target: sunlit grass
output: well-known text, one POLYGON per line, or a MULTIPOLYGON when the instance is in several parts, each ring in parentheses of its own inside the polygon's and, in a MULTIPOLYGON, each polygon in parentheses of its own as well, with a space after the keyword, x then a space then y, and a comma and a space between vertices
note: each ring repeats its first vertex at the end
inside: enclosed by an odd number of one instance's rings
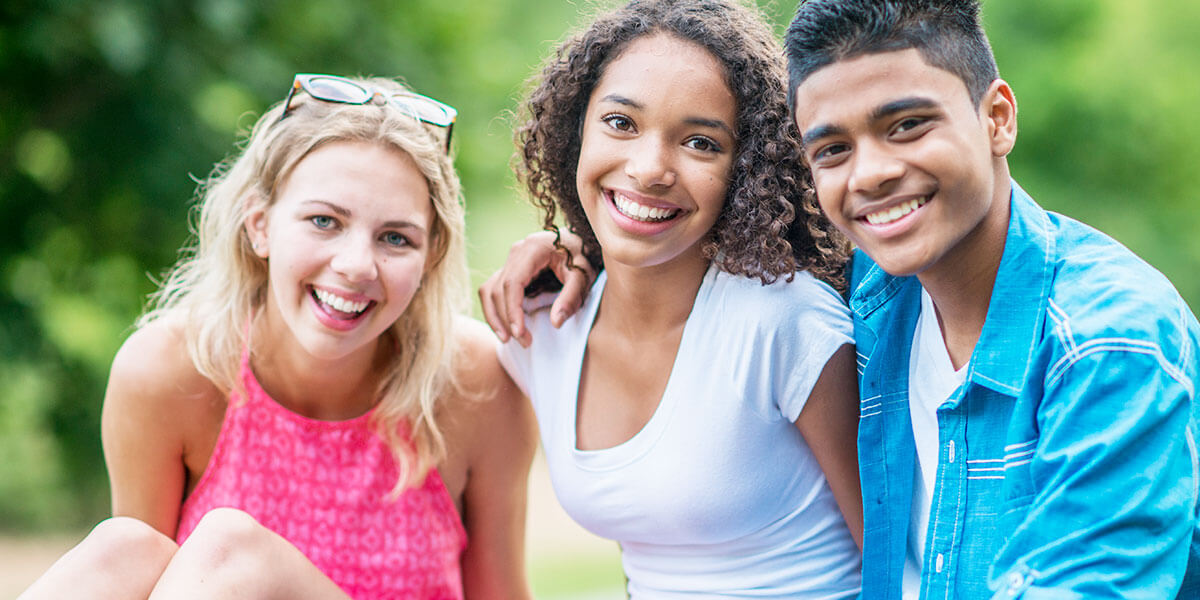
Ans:
POLYGON ((625 584, 618 553, 595 554, 571 554, 560 556, 545 556, 531 562, 530 569, 531 584, 537 599, 542 600, 598 600, 612 598, 617 599, 625 597, 625 584))

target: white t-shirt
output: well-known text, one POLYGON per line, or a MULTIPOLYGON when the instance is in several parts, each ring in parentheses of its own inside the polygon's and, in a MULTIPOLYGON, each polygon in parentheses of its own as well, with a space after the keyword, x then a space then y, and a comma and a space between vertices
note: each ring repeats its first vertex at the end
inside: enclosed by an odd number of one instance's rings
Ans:
POLYGON ((502 363, 534 404, 552 482, 561 505, 578 523, 598 535, 620 542, 631 598, 761 598, 816 599, 853 597, 859 588, 861 559, 817 462, 794 425, 822 368, 834 351, 853 340, 848 310, 835 291, 805 272, 768 286, 709 268, 684 328, 672 371, 657 410, 641 430, 626 442, 604 450, 579 450, 575 441, 577 396, 587 338, 603 294, 607 274, 600 274, 581 310, 556 331, 544 310, 530 315, 531 349, 509 341, 499 352, 502 363))
POLYGON ((937 471, 940 441, 936 411, 962 384, 965 379, 967 364, 956 371, 953 367, 931 298, 926 291, 922 290, 922 303, 910 354, 908 395, 909 407, 917 454, 914 472, 913 496, 905 567, 903 575, 903 600, 915 600, 919 598, 926 535, 937 471))

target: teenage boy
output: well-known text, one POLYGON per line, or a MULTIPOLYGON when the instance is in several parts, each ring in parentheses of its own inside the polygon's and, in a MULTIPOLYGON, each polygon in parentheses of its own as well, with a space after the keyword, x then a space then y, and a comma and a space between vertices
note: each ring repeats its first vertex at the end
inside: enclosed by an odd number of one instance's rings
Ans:
MULTIPOLYGON (((793 104, 819 204, 859 248, 853 263, 850 303, 855 320, 862 396, 858 444, 865 518, 862 599, 1023 598, 1030 600, 1092 598, 1200 599, 1200 464, 1197 446, 1200 410, 1195 387, 1200 376, 1200 325, 1168 280, 1111 238, 1071 219, 1042 210, 1010 177, 1006 157, 1016 138, 1016 101, 1010 86, 1000 79, 973 0, 811 0, 801 5, 786 37, 793 104)), ((563 266, 548 234, 537 234, 514 246, 507 265, 481 289, 485 315, 502 339, 512 334, 529 343, 520 312, 522 286, 549 264, 566 283, 550 312, 559 324, 577 303, 588 280, 563 266)))
POLYGON ((785 39, 794 112, 819 204, 860 250, 853 262, 850 303, 855 319, 862 396, 858 445, 864 504, 863 598, 1200 598, 1200 528, 1197 524, 1197 446, 1200 325, 1166 278, 1115 241, 1077 221, 1045 211, 1011 180, 1006 158, 1016 139, 1016 102, 1010 86, 1000 78, 974 0, 811 0, 801 5, 785 39))

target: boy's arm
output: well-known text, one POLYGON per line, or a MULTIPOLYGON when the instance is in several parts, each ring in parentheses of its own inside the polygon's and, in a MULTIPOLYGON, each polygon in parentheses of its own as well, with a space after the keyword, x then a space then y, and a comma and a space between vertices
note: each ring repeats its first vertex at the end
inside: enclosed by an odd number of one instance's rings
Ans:
POLYGON ((596 270, 582 254, 582 240, 573 233, 561 231, 561 244, 571 251, 572 265, 567 265, 567 254, 555 246, 555 232, 542 231, 533 233, 513 244, 503 267, 488 278, 481 286, 479 290, 482 311, 486 321, 500 340, 505 343, 510 336, 517 339, 524 347, 529 347, 531 338, 525 326, 523 303, 527 287, 548 270, 564 285, 551 305, 551 322, 556 328, 579 309, 589 287, 596 277, 596 270))
MULTIPOLYGON (((1063 598, 1174 598, 1183 577, 1196 524, 1198 472, 1192 404, 1194 382, 1177 366, 1168 362, 1155 344, 1121 340, 1096 340, 1076 347, 1045 375, 1043 399, 1037 417, 1039 441, 1028 468, 1035 496, 1028 508, 1018 514, 1010 537, 993 564, 990 577, 996 598, 1054 599, 1063 598)), ((1019 460, 1006 461, 1006 467, 1019 467, 1019 460)))

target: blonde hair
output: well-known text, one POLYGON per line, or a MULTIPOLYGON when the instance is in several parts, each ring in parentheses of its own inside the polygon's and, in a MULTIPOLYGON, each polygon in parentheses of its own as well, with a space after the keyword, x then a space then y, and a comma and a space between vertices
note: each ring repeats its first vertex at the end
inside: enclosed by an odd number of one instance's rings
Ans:
MULTIPOLYGON (((197 370, 224 391, 244 393, 239 377, 240 357, 249 342, 247 324, 265 299, 268 277, 267 262, 255 254, 244 228, 246 212, 257 200, 272 205, 280 184, 303 158, 320 146, 339 141, 364 141, 398 149, 410 155, 427 182, 435 215, 430 240, 430 265, 413 300, 388 331, 396 350, 380 384, 379 403, 372 416, 372 426, 386 440, 398 465, 399 477, 393 493, 421 482, 432 465, 445 454, 445 442, 437 420, 438 398, 455 387, 451 366, 456 352, 454 322, 457 315, 465 313, 468 298, 464 211, 459 179, 445 150, 445 130, 420 122, 393 104, 348 105, 322 101, 297 93, 284 119, 282 102, 272 107, 255 123, 241 152, 217 164, 211 174, 199 184, 192 238, 135 325, 140 328, 169 314, 184 319, 189 354, 197 370)), ((362 77, 355 81, 386 93, 407 91, 396 80, 362 77)))

